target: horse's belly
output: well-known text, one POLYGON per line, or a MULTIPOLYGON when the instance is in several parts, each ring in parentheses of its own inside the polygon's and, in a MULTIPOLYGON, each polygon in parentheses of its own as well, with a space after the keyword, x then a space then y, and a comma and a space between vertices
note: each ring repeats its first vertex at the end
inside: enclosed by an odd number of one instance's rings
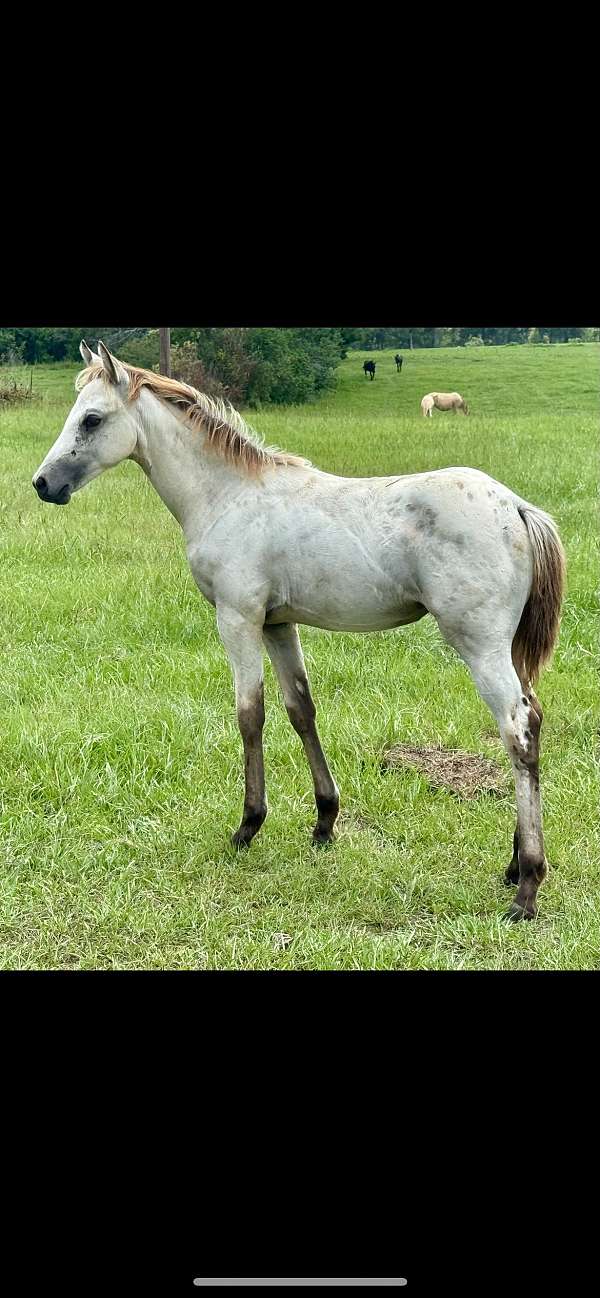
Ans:
POLYGON ((311 600, 311 604, 295 601, 290 604, 281 604, 267 610, 266 625, 274 625, 289 622, 335 631, 372 632, 386 630, 409 624, 424 616, 428 609, 416 601, 396 601, 388 606, 367 600, 349 602, 345 607, 336 601, 320 608, 318 600, 311 600))
POLYGON ((307 527, 294 556, 278 573, 274 568, 271 595, 267 608, 267 622, 291 621, 331 630, 369 632, 389 629, 414 622, 425 613, 421 600, 421 592, 414 578, 412 553, 404 553, 402 530, 395 521, 382 523, 380 509, 376 524, 368 517, 363 520, 359 532, 354 518, 351 526, 333 514, 333 522, 320 529, 307 527))
POLYGON ((422 605, 413 605, 411 609, 393 613, 388 616, 375 614, 362 621, 357 620, 348 615, 332 616, 318 620, 316 616, 309 613, 297 616, 294 620, 306 625, 312 625, 325 630, 355 632, 374 632, 392 629, 417 621, 427 613, 427 609, 422 605))

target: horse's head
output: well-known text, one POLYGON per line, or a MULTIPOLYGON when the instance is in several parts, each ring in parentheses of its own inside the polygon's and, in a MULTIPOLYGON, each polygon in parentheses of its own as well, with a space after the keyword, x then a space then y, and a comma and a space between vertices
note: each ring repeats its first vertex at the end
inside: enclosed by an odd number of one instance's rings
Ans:
POLYGON ((140 430, 135 407, 127 403, 129 378, 126 370, 100 341, 97 355, 82 341, 80 351, 87 367, 93 367, 92 376, 83 385, 61 432, 32 479, 32 483, 42 501, 63 505, 69 502, 71 495, 105 470, 115 466, 134 452, 140 430))

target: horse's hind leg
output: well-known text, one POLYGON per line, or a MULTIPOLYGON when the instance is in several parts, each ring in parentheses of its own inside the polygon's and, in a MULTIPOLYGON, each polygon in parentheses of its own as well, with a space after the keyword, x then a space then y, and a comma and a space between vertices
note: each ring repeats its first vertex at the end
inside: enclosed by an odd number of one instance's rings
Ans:
POLYGON ((513 769, 517 806, 517 825, 514 841, 513 857, 505 876, 507 882, 518 883, 517 896, 507 915, 509 919, 533 918, 537 912, 536 901, 537 891, 546 874, 539 775, 539 740, 542 718, 541 708, 531 689, 524 690, 512 663, 509 638, 505 651, 491 652, 489 641, 478 646, 471 637, 466 645, 455 632, 449 632, 440 624, 441 631, 461 655, 469 667, 478 691, 494 715, 513 769))
POLYGON ((247 847, 260 828, 267 814, 262 739, 264 712, 262 647, 261 628, 250 622, 230 607, 217 606, 217 623, 220 636, 226 650, 234 676, 238 723, 243 742, 245 765, 245 795, 242 822, 231 840, 237 848, 247 847))
MULTIPOLYGON (((504 880, 507 886, 518 885, 520 876, 519 857, 519 827, 517 822, 513 840, 513 856, 505 872, 504 880)), ((529 684, 523 685, 523 678, 519 672, 522 688, 522 702, 527 697, 539 721, 539 728, 541 729, 543 714, 540 702, 529 684)), ((538 734, 538 749, 539 747, 539 732, 538 734)))
POLYGON ((511 755, 517 795, 517 823, 519 874, 517 895, 509 913, 509 919, 530 918, 535 915, 537 891, 547 872, 544 850, 539 772, 539 744, 542 721, 542 712, 532 694, 521 693, 519 697, 520 726, 516 727, 511 742, 511 755))
POLYGON ((339 811, 339 792, 331 774, 321 746, 315 723, 316 710, 311 695, 299 635, 295 624, 283 625, 263 628, 264 642, 279 681, 290 721, 301 738, 312 773, 318 817, 313 834, 314 841, 319 844, 330 842, 333 837, 333 827, 339 811))

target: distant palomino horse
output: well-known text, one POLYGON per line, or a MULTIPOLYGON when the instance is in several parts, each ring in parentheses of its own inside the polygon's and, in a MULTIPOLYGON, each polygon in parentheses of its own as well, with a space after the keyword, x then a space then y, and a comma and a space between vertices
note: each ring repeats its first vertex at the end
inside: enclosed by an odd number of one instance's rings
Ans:
POLYGON ((263 760, 263 649, 271 656, 291 723, 301 738, 312 773, 318 819, 312 836, 318 844, 331 841, 340 797, 321 747, 296 623, 338 631, 373 632, 413 623, 429 612, 469 667, 476 686, 495 717, 514 772, 518 821, 505 882, 519 886, 509 917, 530 918, 536 913, 536 894, 546 872, 538 768, 542 710, 532 687, 558 636, 565 559, 555 525, 548 515, 478 469, 454 468, 389 477, 345 478, 319 470, 302 458, 263 446, 236 411, 182 383, 120 362, 99 342, 97 355, 81 343, 86 368, 77 380, 78 395, 63 429, 32 479, 40 500, 65 505, 75 491, 128 457, 140 466, 184 531, 190 567, 199 589, 216 610, 217 626, 233 671, 238 720, 245 754, 245 797, 242 821, 232 840, 238 848, 249 844, 267 815, 263 760))
POLYGON ((365 375, 369 374, 372 381, 375 376, 376 363, 371 360, 369 361, 364 361, 363 368, 365 375))
POLYGON ((467 404, 458 392, 446 393, 432 392, 423 397, 421 404, 421 409, 424 416, 432 417, 432 411, 434 407, 442 411, 452 410, 455 414, 458 409, 465 415, 468 415, 469 411, 467 404))
POLYGON ((402 367, 403 361, 403 357, 398 354, 396 354, 394 358, 397 368, 397 372, 400 372, 402 367))

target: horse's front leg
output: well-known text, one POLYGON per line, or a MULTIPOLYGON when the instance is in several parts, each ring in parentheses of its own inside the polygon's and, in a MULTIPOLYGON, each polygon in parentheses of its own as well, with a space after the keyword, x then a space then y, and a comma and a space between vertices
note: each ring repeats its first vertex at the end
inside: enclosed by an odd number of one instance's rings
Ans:
POLYGON ((263 628, 264 641, 279 681, 290 721, 302 740, 313 778, 318 820, 312 835, 316 844, 325 844, 333 840, 333 829, 339 810, 339 792, 330 771, 320 743, 315 721, 316 712, 311 694, 298 632, 295 623, 263 628))
POLYGON ((242 822, 231 840, 237 848, 247 847, 262 825, 267 813, 262 738, 264 719, 263 666, 262 657, 262 628, 249 621, 230 607, 217 606, 218 630, 233 670, 238 722, 243 742, 245 763, 245 795, 242 822))

